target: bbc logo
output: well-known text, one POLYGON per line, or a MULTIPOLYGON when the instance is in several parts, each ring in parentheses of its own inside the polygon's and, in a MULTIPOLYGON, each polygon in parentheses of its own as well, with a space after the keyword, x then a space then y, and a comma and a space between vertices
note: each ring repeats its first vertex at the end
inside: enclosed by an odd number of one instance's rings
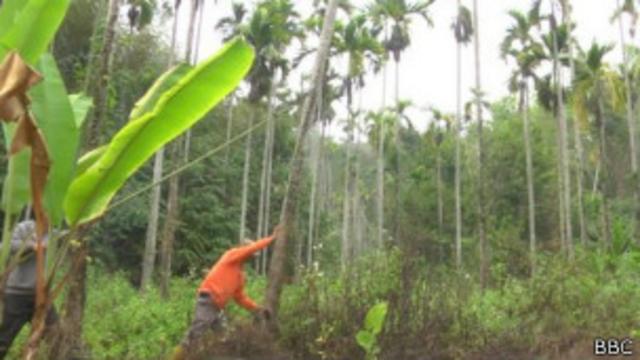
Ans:
POLYGON ((595 356, 632 356, 633 354, 632 346, 633 344, 632 340, 628 338, 622 339, 618 339, 612 338, 608 339, 596 338, 594 341, 594 346, 593 350, 595 356))

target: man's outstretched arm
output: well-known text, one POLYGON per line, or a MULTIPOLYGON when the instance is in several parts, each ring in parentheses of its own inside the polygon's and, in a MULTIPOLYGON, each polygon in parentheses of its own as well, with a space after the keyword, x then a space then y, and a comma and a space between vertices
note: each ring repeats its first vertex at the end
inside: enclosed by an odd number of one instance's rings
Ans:
POLYGON ((239 247, 232 249, 230 253, 228 258, 229 262, 243 262, 250 258, 254 253, 263 249, 270 245, 275 238, 273 235, 254 242, 251 244, 239 247))
POLYGON ((249 311, 254 312, 260 308, 252 299, 247 296, 243 289, 241 289, 236 292, 234 299, 238 304, 244 308, 249 311))
POLYGON ((282 230, 282 226, 277 226, 274 230, 272 235, 256 241, 251 244, 243 246, 233 249, 228 258, 229 262, 243 262, 250 258, 254 253, 263 249, 270 245, 279 235, 282 230))

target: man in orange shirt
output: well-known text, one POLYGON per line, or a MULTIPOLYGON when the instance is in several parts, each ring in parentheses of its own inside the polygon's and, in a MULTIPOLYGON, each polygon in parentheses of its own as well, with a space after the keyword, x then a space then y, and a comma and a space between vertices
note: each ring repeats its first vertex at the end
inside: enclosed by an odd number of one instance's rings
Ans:
POLYGON ((243 268, 244 263, 260 251, 270 245, 279 234, 282 229, 278 225, 272 235, 257 241, 246 240, 244 245, 227 250, 211 269, 199 287, 194 318, 187 333, 173 359, 179 359, 184 356, 183 351, 209 330, 220 328, 221 324, 221 313, 228 301, 232 299, 241 306, 253 313, 265 317, 270 315, 268 310, 258 305, 245 294, 244 289, 245 278, 243 268))

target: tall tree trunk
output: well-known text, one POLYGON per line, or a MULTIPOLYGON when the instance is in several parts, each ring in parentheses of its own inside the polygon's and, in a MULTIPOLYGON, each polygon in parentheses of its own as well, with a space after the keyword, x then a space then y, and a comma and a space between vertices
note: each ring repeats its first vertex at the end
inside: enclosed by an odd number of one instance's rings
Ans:
POLYGON ((439 145, 438 143, 436 153, 436 169, 437 175, 436 184, 437 192, 438 224, 439 250, 440 252, 441 260, 444 260, 443 253, 442 245, 441 243, 443 235, 444 210, 443 195, 442 167, 441 152, 440 143, 439 145))
MULTIPOLYGON (((263 227, 262 232, 265 236, 271 228, 271 199, 273 164, 273 156, 275 136, 275 121, 272 121, 269 142, 270 142, 267 166, 266 185, 266 189, 264 206, 263 227)), ((268 255, 268 248, 262 251, 261 258, 262 274, 266 274, 268 255)))
MULTIPOLYGON (((562 76, 562 68, 559 62, 559 54, 558 43, 556 33, 555 20, 554 19, 553 33, 553 53, 554 70, 556 82, 556 94, 558 106, 557 111, 559 130, 559 156, 560 175, 562 178, 562 184, 561 189, 562 197, 562 211, 564 215, 565 241, 567 253, 570 259, 574 258, 573 243, 572 216, 571 197, 571 187, 569 161, 568 133, 563 91, 562 76)), ((553 11, 553 20, 555 17, 555 11, 553 11)))
POLYGON ((353 246, 352 255, 355 259, 362 253, 363 239, 363 231, 362 210, 359 182, 360 172, 359 153, 356 152, 353 167, 354 176, 353 177, 352 203, 353 235, 354 242, 353 246))
POLYGON ((267 226, 265 226, 265 220, 266 191, 269 160, 269 156, 272 150, 271 134, 273 130, 273 102, 275 87, 273 80, 272 85, 268 95, 267 104, 267 118, 262 161, 262 168, 260 182, 259 207, 258 210, 258 225, 256 231, 257 238, 261 238, 267 234, 267 226))
MULTIPOLYGON (((586 227, 584 209, 584 201, 583 178, 584 164, 582 142, 582 137, 580 131, 578 118, 574 115, 573 120, 574 142, 576 158, 575 173, 576 171, 576 188, 577 206, 579 225, 580 241, 583 246, 586 245, 586 227)), ((570 71, 570 77, 572 83, 575 76, 575 63, 574 54, 573 39, 570 37, 568 44, 570 71)), ((563 22, 569 26, 572 24, 571 15, 571 5, 569 0, 562 0, 563 16, 563 22)))
POLYGON ((521 113, 523 120, 523 130, 525 146, 526 168, 526 174, 528 201, 529 229, 529 240, 531 268, 531 273, 535 273, 536 265, 536 227, 535 202, 533 164, 530 134, 529 107, 528 79, 524 79, 521 85, 521 113))
MULTIPOLYGON (((456 260, 456 266, 459 271, 462 265, 462 221, 461 198, 461 138, 461 128, 462 106, 462 75, 461 50, 462 45, 458 40, 456 43, 456 113, 455 136, 455 211, 456 223, 455 238, 456 260)), ((460 8, 461 4, 460 0, 457 0, 457 8, 460 8)))
MULTIPOLYGON (((179 181, 169 181, 169 185, 167 203, 167 211, 161 235, 160 268, 161 279, 160 284, 160 288, 161 296, 166 299, 170 296, 169 287, 169 283, 171 272, 171 266, 173 254, 173 248, 175 240, 175 232, 178 226, 179 210, 179 201, 178 197, 179 191, 179 181)), ((179 137, 174 143, 169 146, 169 158, 175 161, 181 159, 180 152, 181 147, 184 137, 179 137)))
POLYGON ((302 179, 303 161, 303 147, 305 138, 312 122, 314 109, 316 105, 317 93, 324 82, 325 70, 327 66, 330 43, 334 29, 334 24, 338 0, 330 0, 325 16, 316 59, 312 75, 311 87, 312 91, 305 100, 302 110, 296 145, 293 155, 290 171, 288 186, 283 203, 281 215, 281 223, 284 229, 275 243, 270 265, 265 299, 267 308, 271 309, 273 313, 273 320, 277 319, 281 291, 284 283, 287 244, 290 232, 295 221, 295 209, 302 179))
MULTIPOLYGON (((640 215, 640 209, 637 205, 640 200, 640 184, 638 176, 638 164, 636 148, 636 132, 634 114, 633 93, 629 73, 629 62, 624 31, 622 14, 618 18, 620 42, 623 57, 622 68, 626 93, 626 113, 629 136, 629 147, 632 177, 632 186, 635 202, 635 209, 633 221, 633 227, 634 237, 637 233, 638 219, 640 215)), ((616 0, 617 6, 620 9, 620 0, 616 0)))
MULTIPOLYGON (((400 162, 401 138, 401 127, 399 113, 394 122, 394 131, 395 159, 394 170, 395 174, 394 189, 394 213, 393 217, 394 223, 394 240, 397 244, 401 244, 400 229, 401 214, 400 185, 402 182, 402 176, 400 162)), ((395 61, 395 103, 397 107, 400 102, 400 97, 399 93, 400 85, 400 61, 399 58, 395 61)))
MULTIPOLYGON (((165 297, 169 297, 169 283, 171 271, 171 264, 175 239, 175 233, 178 227, 180 214, 179 201, 179 194, 180 190, 179 179, 179 175, 175 174, 169 178, 169 188, 167 200, 167 212, 162 232, 161 247, 162 253, 160 258, 161 262, 161 291, 165 297)), ((194 43, 196 43, 194 34, 195 30, 196 16, 199 8, 198 4, 198 0, 192 0, 186 42, 185 62, 192 63, 192 58, 194 43)), ((174 166, 181 166, 186 159, 188 144, 188 137, 181 136, 170 145, 170 159, 174 166)))
POLYGON ((486 238, 485 227, 486 229, 484 176, 485 152, 484 146, 483 129, 482 101, 481 96, 482 92, 481 73, 480 50, 480 42, 478 13, 479 9, 477 0, 473 0, 474 41, 475 69, 475 95, 478 136, 478 195, 477 206, 478 216, 477 229, 479 240, 480 274, 481 287, 484 289, 487 285, 489 280, 489 245, 486 238))
MULTIPOLYGON (((382 247, 383 244, 384 220, 384 146, 385 126, 384 121, 380 121, 378 128, 377 167, 376 175, 377 175, 377 223, 377 246, 382 247)), ((385 111, 386 104, 387 72, 388 67, 386 61, 383 65, 383 82, 382 86, 381 111, 385 111)), ((385 41, 388 41, 388 26, 385 22, 384 26, 385 30, 385 41)))
MULTIPOLYGON (((154 266, 156 252, 158 220, 159 220, 161 195, 162 194, 160 181, 162 177, 165 148, 163 146, 156 154, 154 159, 153 176, 152 181, 155 185, 152 190, 149 216, 146 234, 141 283, 140 287, 141 291, 145 291, 150 282, 154 266)), ((172 31, 170 57, 168 64, 168 69, 173 66, 175 59, 176 41, 178 21, 178 12, 179 8, 175 8, 172 31)), ((166 265, 168 259, 161 259, 160 289, 162 297, 168 298, 168 280, 170 275, 166 265)), ((161 251, 161 257, 166 257, 164 251, 161 251)))
MULTIPOLYGON (((229 143, 231 136, 232 131, 233 115, 234 111, 233 98, 232 94, 227 101, 227 115, 226 138, 226 143, 229 143)), ((225 153, 224 160, 225 166, 228 166, 230 146, 225 147, 225 153)))
MULTIPOLYGON (((325 129, 324 123, 323 122, 320 137, 314 149, 315 149, 312 166, 312 179, 309 210, 309 220, 307 240, 307 245, 306 264, 307 268, 311 268, 313 261, 313 256, 314 236, 316 229, 317 214, 316 207, 317 209, 318 185, 321 160, 323 156, 325 129)), ((322 122, 322 109, 323 105, 322 94, 322 89, 318 92, 316 119, 317 122, 322 122)))
POLYGON ((347 85, 347 128, 347 140, 345 144, 346 154, 345 161, 344 180, 342 232, 341 245, 341 263, 344 269, 351 259, 352 247, 351 241, 353 240, 352 232, 353 233, 352 225, 353 221, 352 215, 353 211, 352 206, 353 181, 352 172, 352 157, 354 138, 354 123, 352 104, 352 91, 351 80, 348 78, 349 85, 347 85))
POLYGON ((597 114, 600 133, 599 135, 600 139, 600 164, 601 172, 600 191, 602 198, 602 212, 601 210, 603 233, 604 243, 607 248, 611 250, 612 244, 610 218, 610 212, 608 200, 609 193, 608 191, 610 186, 609 181, 610 177, 606 170, 608 159, 607 160, 606 141, 606 128, 604 108, 601 92, 598 90, 598 109, 597 114))
MULTIPOLYGON (((107 93, 109 84, 110 70, 115 39, 116 26, 119 12, 120 0, 109 0, 107 18, 98 64, 95 75, 92 76, 84 91, 93 95, 94 101, 94 105, 88 118, 85 142, 85 149, 90 150, 98 146, 101 142, 101 132, 108 109, 107 99, 109 98, 107 93)), ((101 31, 97 28, 96 32, 101 31)))
MULTIPOLYGON (((110 73, 110 66, 113 52, 120 0, 109 0, 108 11, 106 17, 106 23, 102 45, 99 51, 100 55, 97 68, 91 70, 95 72, 87 83, 86 91, 94 96, 94 107, 88 119, 88 126, 85 141, 85 150, 90 150, 100 144, 100 133, 104 119, 108 111, 107 92, 110 73)), ((71 250, 71 266, 68 293, 64 305, 63 325, 64 329, 63 341, 68 344, 70 348, 77 348, 81 342, 81 337, 83 326, 84 309, 86 302, 86 289, 88 244, 85 240, 71 250)), ((101 27, 96 24, 94 37, 98 36, 101 27)), ((96 37, 93 41, 97 41, 96 37)))
MULTIPOLYGON (((239 231, 238 243, 241 243, 245 238, 247 209, 248 205, 248 193, 251 156, 252 138, 252 132, 250 132, 245 141, 245 154, 243 174, 242 188, 241 213, 239 231)), ((258 104, 252 104, 252 109, 247 128, 252 128, 258 110, 254 107, 258 104)))

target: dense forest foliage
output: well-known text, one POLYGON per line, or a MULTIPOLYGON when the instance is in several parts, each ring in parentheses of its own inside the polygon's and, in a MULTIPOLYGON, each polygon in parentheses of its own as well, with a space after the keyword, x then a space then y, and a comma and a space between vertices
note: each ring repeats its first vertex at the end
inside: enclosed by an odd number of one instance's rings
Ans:
MULTIPOLYGON (((574 36, 584 25, 572 21, 572 7, 589 6, 586 2, 559 0, 514 2, 499 55, 514 72, 507 85, 510 95, 495 101, 485 99, 481 79, 489 74, 475 52, 474 88, 461 89, 458 61, 458 110, 452 114, 398 97, 399 82, 385 92, 377 109, 362 108, 357 100, 371 75, 393 79, 414 31, 428 31, 438 14, 433 11, 434 0, 370 0, 363 8, 342 0, 313 1, 313 12, 300 11, 297 0, 265 0, 215 4, 216 11, 226 12, 214 29, 203 27, 204 1, 114 0, 72 0, 50 48, 69 94, 84 93, 94 100, 83 129, 84 143, 79 154, 106 143, 127 124, 137 102, 169 67, 180 62, 197 63, 202 42, 214 31, 229 40, 240 35, 255 49, 255 60, 243 84, 201 120, 133 174, 112 201, 108 211, 87 231, 85 245, 72 245, 66 264, 84 285, 54 300, 65 317, 76 294, 87 294, 74 305, 81 312, 80 343, 82 359, 155 359, 169 356, 182 337, 191 319, 196 288, 213 263, 229 248, 245 238, 264 238, 281 220, 288 224, 282 293, 276 299, 277 331, 265 330, 234 305, 228 310, 226 335, 214 338, 193 358, 310 359, 589 359, 595 337, 632 338, 640 333, 640 226, 637 126, 640 115, 640 51, 635 33, 640 1, 623 0, 611 18, 611 32, 620 33, 620 43, 579 44, 574 36), (308 71, 330 12, 336 13, 322 77, 308 71), (289 194, 298 146, 303 150, 300 183, 295 194, 289 194), (607 53, 624 48, 623 63, 607 63, 607 53), (295 70, 306 74, 299 87, 289 77, 295 70), (188 27, 188 39, 176 39, 176 26, 188 27), (76 257, 86 260, 85 268, 76 268, 76 257), (462 91, 470 93, 471 102, 463 103, 462 91), (290 217, 283 204, 293 207, 290 217)), ((451 26, 451 47, 480 47, 483 38, 477 14, 487 2, 457 0, 447 5, 458 9, 451 26)), ((246 266, 248 292, 255 300, 268 302, 275 249, 270 248, 246 266)), ((19 356, 30 332, 25 328, 12 348, 12 356, 19 356)), ((8 174, 8 137, 3 137, 1 174, 8 174)), ((53 357, 54 340, 40 348, 40 358, 53 357)), ((30 216, 25 211, 3 223, 30 216)))

